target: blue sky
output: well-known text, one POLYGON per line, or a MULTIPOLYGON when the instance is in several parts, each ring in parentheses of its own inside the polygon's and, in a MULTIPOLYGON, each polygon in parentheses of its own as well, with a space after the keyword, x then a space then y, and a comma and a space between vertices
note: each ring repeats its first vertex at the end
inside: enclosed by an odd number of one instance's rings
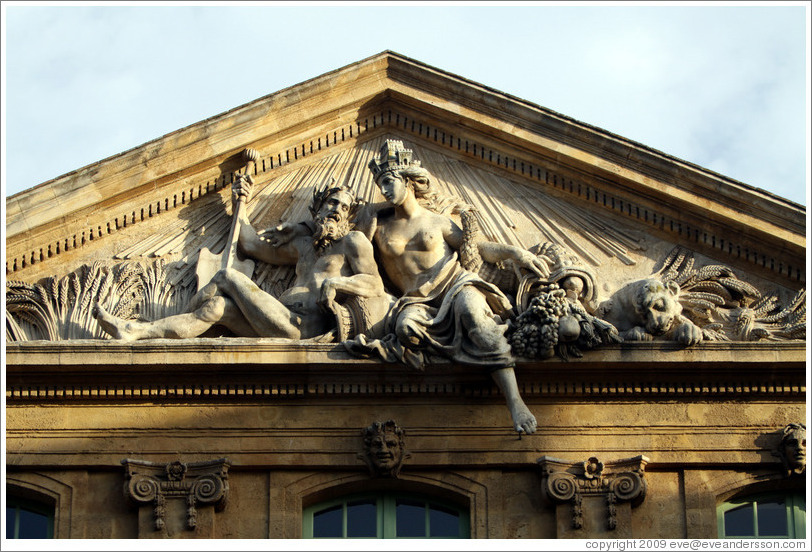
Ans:
POLYGON ((388 49, 529 101, 786 198, 806 206, 809 139, 808 2, 676 5, 506 3, 265 3, 177 5, 165 3, 47 4, 3 2, 4 39, 3 192, 11 195, 255 99, 388 49))

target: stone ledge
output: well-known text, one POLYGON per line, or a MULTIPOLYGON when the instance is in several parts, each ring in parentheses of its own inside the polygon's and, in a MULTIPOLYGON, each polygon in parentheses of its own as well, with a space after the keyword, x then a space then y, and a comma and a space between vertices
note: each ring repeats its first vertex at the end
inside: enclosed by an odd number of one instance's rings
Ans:
MULTIPOLYGON (((198 461, 226 453, 233 468, 264 469, 346 469, 368 471, 357 457, 360 439, 355 435, 324 441, 317 438, 297 442, 297 446, 292 448, 274 440, 273 446, 263 446, 244 450, 239 440, 218 441, 212 446, 213 437, 205 431, 199 431, 196 436, 183 440, 157 442, 147 450, 134 449, 131 441, 105 438, 104 434, 80 441, 54 443, 51 439, 30 433, 22 437, 15 435, 8 438, 7 468, 30 467, 58 469, 71 469, 104 466, 115 469, 123 458, 135 456, 155 462, 169 462, 182 457, 184 461, 198 461), (178 449, 182 446, 185 452, 179 456, 178 449)), ((645 471, 652 472, 691 469, 781 470, 781 462, 767 450, 756 447, 717 450, 710 447, 696 448, 680 446, 666 449, 647 447, 644 438, 632 443, 645 448, 603 449, 585 448, 581 450, 560 447, 542 432, 519 439, 509 428, 465 433, 451 444, 467 438, 468 446, 460 450, 447 450, 448 442, 423 444, 421 439, 410 437, 407 448, 412 455, 404 467, 404 471, 431 470, 442 464, 475 469, 502 467, 533 469, 535 463, 545 452, 576 461, 596 456, 602 459, 632 454, 642 451, 652 459, 645 471)))
MULTIPOLYGON (((340 344, 303 344, 271 339, 209 338, 188 340, 148 340, 129 343, 105 340, 11 343, 6 348, 6 399, 12 402, 58 403, 63 402, 157 402, 206 403, 323 399, 329 397, 485 397, 502 400, 486 369, 447 363, 427 366, 423 371, 351 356, 340 344)), ((752 398, 802 397, 806 393, 805 344, 801 342, 739 343, 713 342, 686 349, 674 343, 650 342, 614 345, 585 353, 582 359, 519 362, 516 368, 521 392, 525 398, 626 400, 630 399, 669 400, 688 397, 716 400, 752 398)))
MULTIPOLYGON (((358 358, 347 352, 342 345, 334 343, 323 344, 295 342, 269 338, 197 338, 185 340, 158 339, 129 342, 107 340, 39 341, 7 343, 5 349, 7 366, 10 373, 29 372, 36 367, 82 367, 88 371, 99 369, 109 370, 110 366, 132 366, 147 371, 151 365, 162 370, 169 364, 181 371, 185 365, 262 365, 265 371, 275 366, 284 369, 292 365, 327 366, 343 365, 357 368, 379 369, 382 363, 376 359, 358 358)), ((617 365, 675 366, 686 364, 738 366, 806 364, 806 344, 801 341, 774 342, 706 342, 687 349, 673 342, 637 342, 612 345, 585 352, 583 357, 566 361, 556 358, 539 361, 519 360, 518 366, 541 368, 548 366, 566 364, 572 367, 592 367, 602 365, 617 365)), ((396 370, 397 365, 386 364, 396 370)))

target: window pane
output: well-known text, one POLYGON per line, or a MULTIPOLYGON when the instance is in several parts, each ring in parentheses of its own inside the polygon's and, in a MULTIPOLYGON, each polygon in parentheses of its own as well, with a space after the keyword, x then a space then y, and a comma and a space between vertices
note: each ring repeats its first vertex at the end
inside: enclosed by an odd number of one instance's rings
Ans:
POLYGON ((758 534, 763 537, 772 536, 788 536, 787 517, 786 507, 782 498, 774 498, 772 499, 758 502, 757 510, 758 528, 758 534))
POLYGON ((459 537, 459 515, 454 511, 434 505, 430 507, 430 519, 429 524, 431 537, 459 537))
POLYGON ((376 504, 373 499, 348 503, 347 508, 347 537, 377 537, 377 527, 376 504))
POLYGON ((314 514, 313 519, 313 538, 343 538, 342 526, 343 518, 343 506, 339 505, 321 511, 314 514))
POLYGON ((724 520, 725 536, 755 536, 754 530, 752 504, 747 504, 728 511, 724 515, 724 520))
POLYGON ((425 503, 398 499, 396 502, 396 534, 398 538, 407 537, 426 537, 425 518, 425 503))
POLYGON ((23 539, 40 539, 49 538, 49 519, 46 515, 29 511, 21 508, 18 512, 19 518, 19 531, 18 538, 23 539))
POLYGON ((424 499, 418 495, 411 494, 403 495, 384 491, 375 493, 367 492, 345 496, 340 504, 341 498, 307 507, 302 512, 302 537, 310 538, 468 538, 469 534, 467 512, 450 505, 446 506, 434 503, 428 497, 424 499))
POLYGON ((16 508, 12 506, 7 506, 6 511, 6 527, 7 525, 6 534, 6 538, 11 539, 15 538, 14 535, 15 520, 16 514, 16 508))

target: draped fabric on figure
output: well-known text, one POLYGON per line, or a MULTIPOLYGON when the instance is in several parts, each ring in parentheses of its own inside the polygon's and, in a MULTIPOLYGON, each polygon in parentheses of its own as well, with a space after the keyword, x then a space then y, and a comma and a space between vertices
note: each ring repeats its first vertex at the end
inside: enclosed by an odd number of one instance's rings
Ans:
POLYGON ((455 304, 459 294, 466 286, 473 286, 482 293, 494 314, 494 319, 499 325, 500 334, 508 327, 504 323, 513 311, 509 299, 494 285, 483 280, 477 275, 462 268, 456 252, 452 252, 435 265, 435 269, 423 275, 421 284, 414 289, 406 291, 390 310, 386 318, 384 326, 386 335, 382 339, 368 340, 362 335, 344 343, 348 350, 357 354, 378 354, 387 362, 401 361, 412 367, 420 369, 429 362, 432 355, 448 358, 461 363, 486 367, 500 368, 513 364, 510 347, 505 340, 486 340, 476 339, 476 331, 464 328, 455 304), (417 343, 402 343, 397 333, 403 334, 402 329, 408 329, 411 336, 415 336, 417 343))

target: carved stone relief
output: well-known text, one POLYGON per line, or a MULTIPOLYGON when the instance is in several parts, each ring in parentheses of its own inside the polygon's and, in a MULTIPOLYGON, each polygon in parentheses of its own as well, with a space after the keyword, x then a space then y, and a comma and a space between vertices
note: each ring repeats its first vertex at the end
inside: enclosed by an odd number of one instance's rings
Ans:
POLYGON ((737 278, 731 268, 721 265, 711 265, 695 268, 693 253, 677 246, 663 262, 663 268, 649 278, 631 282, 622 287, 599 306, 596 315, 614 325, 626 341, 662 339, 677 341, 686 345, 693 345, 704 340, 717 341, 739 341, 805 339, 805 290, 801 289, 785 308, 780 306, 777 294, 764 295, 753 286, 737 278))
MULTIPOLYGON (((225 508, 228 496, 228 462, 225 458, 212 461, 191 463, 180 462, 160 463, 130 459, 121 460, 125 468, 126 479, 124 490, 125 496, 141 508, 151 509, 152 531, 166 533, 175 533, 170 528, 194 531, 199 527, 199 508, 213 506, 214 511, 221 511, 225 508), (177 519, 168 519, 169 509, 178 510, 181 503, 184 508, 184 519, 181 525, 177 519)), ((143 528, 139 526, 139 534, 143 528)))
POLYGON ((514 318, 507 334, 514 354, 519 357, 544 359, 557 355, 567 361, 570 356, 581 357, 582 352, 599 346, 622 341, 614 327, 593 315, 597 281, 593 271, 585 266, 576 256, 561 246, 545 242, 530 249, 536 255, 547 260, 550 266, 550 274, 545 278, 539 278, 533 275, 525 275, 519 283, 516 295, 516 304, 520 314, 514 318))
POLYGON ((783 465, 784 473, 788 476, 796 476, 805 474, 806 464, 806 426, 802 423, 791 423, 784 427, 781 432, 781 440, 774 454, 779 457, 783 465))
POLYGON ((677 246, 663 262, 663 266, 657 275, 668 284, 672 283, 679 286, 678 300, 683 308, 682 316, 701 328, 703 339, 714 340, 755 341, 762 339, 771 340, 806 339, 805 309, 805 289, 799 290, 786 306, 782 306, 777 293, 762 293, 752 285, 738 278, 732 269, 723 265, 707 265, 695 268, 693 253, 677 246))
POLYGON ((646 494, 645 467, 649 460, 644 456, 604 463, 596 457, 591 457, 582 462, 570 462, 545 456, 537 460, 542 472, 542 491, 557 507, 558 538, 595 538, 602 535, 608 538, 627 538, 631 536, 630 507, 639 505, 644 499, 646 494))
MULTIPOLYGON (((528 242, 522 229, 531 228, 544 236, 543 240, 571 245, 577 255, 592 266, 599 266, 608 258, 615 259, 633 267, 638 253, 645 249, 645 235, 608 223, 603 217, 579 208, 578 201, 597 204, 601 212, 636 218, 645 227, 667 233, 675 243, 685 240, 709 243, 722 252, 726 249, 717 242, 741 249, 744 259, 781 277, 803 281, 804 263, 793 266, 781 263, 775 251, 744 243, 732 236, 721 237, 695 219, 691 223, 623 194, 614 193, 612 182, 600 184, 566 174, 537 159, 505 151, 458 127, 453 136, 432 120, 401 111, 397 106, 387 106, 386 110, 366 116, 363 123, 342 124, 323 134, 321 129, 307 138, 273 152, 264 152, 256 164, 255 175, 268 182, 265 197, 252 214, 258 220, 270 212, 280 220, 300 219, 297 206, 286 205, 296 182, 308 190, 321 183, 321 174, 330 173, 337 165, 347 172, 339 175, 369 202, 372 198, 370 182, 361 173, 377 143, 391 134, 419 137, 420 157, 447 186, 451 196, 462 197, 481 212, 494 212, 509 224, 495 222, 484 228, 493 240, 497 231, 509 242, 525 247, 539 239, 528 242), (474 182, 487 185, 486 193, 470 192, 460 185, 474 182), (445 163, 447 153, 472 159, 475 163, 445 163), (538 194, 532 186, 543 186, 555 190, 555 194, 538 194), (346 141, 359 141, 353 148, 335 148, 346 141), (366 137, 370 131, 379 134, 388 127, 384 136, 366 137)), ((102 240, 114 239, 117 233, 144 224, 156 226, 155 217, 170 218, 157 224, 154 238, 129 244, 113 257, 119 259, 164 257, 168 251, 179 253, 184 247, 178 244, 194 243, 195 251, 205 247, 213 251, 221 249, 229 222, 226 214, 199 210, 192 220, 175 220, 165 214, 218 202, 220 191, 230 185, 233 172, 191 181, 180 180, 164 188, 162 194, 122 211, 114 208, 100 212, 80 226, 65 229, 65 235, 12 251, 5 265, 9 279, 20 279, 14 274, 102 240), (189 229, 194 238, 187 241, 177 234, 189 229)), ((282 278, 277 267, 258 267, 255 273, 258 285, 267 291, 265 279, 282 278)), ((599 154, 611 159, 617 152, 602 150, 599 154)), ((285 278, 293 275, 285 270, 285 278)))
POLYGON ((188 266, 202 263, 195 254, 179 261, 188 267, 178 272, 163 260, 110 264, 96 263, 62 278, 53 277, 36 284, 7 282, 7 336, 9 341, 99 338, 108 334, 116 339, 179 338, 228 334, 246 337, 276 337, 308 342, 342 342, 349 352, 422 369, 442 358, 487 370, 505 396, 516 431, 533 434, 537 422, 519 394, 513 367, 518 359, 577 358, 590 349, 623 341, 668 340, 691 346, 706 340, 805 340, 805 290, 801 289, 786 307, 780 304, 777 293, 764 294, 723 265, 695 266, 693 253, 677 246, 663 261, 660 270, 644 279, 632 279, 607 298, 600 298, 597 291, 609 283, 617 288, 617 274, 604 275, 562 244, 546 240, 530 248, 494 240, 493 222, 462 198, 443 195, 433 176, 401 141, 387 139, 368 165, 372 179, 385 201, 378 203, 359 201, 355 189, 330 181, 313 189, 309 219, 294 211, 284 223, 264 231, 255 230, 244 207, 254 193, 255 181, 248 174, 235 174, 232 184, 232 227, 243 258, 219 266, 212 277, 190 282, 188 266), (237 270, 237 261, 255 260, 253 272, 237 270), (271 265, 285 269, 272 278, 271 265))
POLYGON ((106 264, 99 262, 84 266, 63 277, 50 277, 36 284, 8 280, 6 287, 6 336, 9 341, 90 339, 108 337, 93 315, 93 305, 101 305, 114 316, 128 320, 139 318, 153 320, 179 313, 191 295, 190 289, 177 283, 177 273, 166 260, 130 261, 106 264))
POLYGON ((404 462, 410 455, 405 449, 405 431, 392 420, 382 422, 376 421, 362 431, 363 441, 362 451, 357 457, 366 463, 373 477, 386 477, 397 478, 404 462))

